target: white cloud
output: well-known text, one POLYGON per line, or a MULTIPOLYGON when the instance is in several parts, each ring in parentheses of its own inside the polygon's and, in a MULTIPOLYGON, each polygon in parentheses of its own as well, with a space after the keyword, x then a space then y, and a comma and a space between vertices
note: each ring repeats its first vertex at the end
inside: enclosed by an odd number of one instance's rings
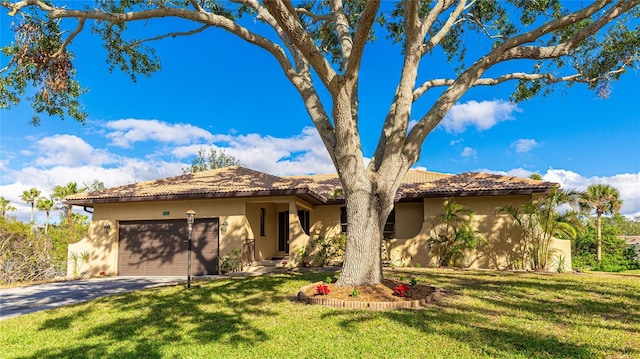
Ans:
MULTIPOLYGON (((287 138, 281 138, 256 134, 251 134, 234 136, 218 137, 215 145, 211 145, 214 149, 223 150, 228 154, 233 156, 246 166, 254 169, 278 175, 287 175, 313 173, 327 173, 336 172, 326 149, 314 127, 304 127, 300 134, 287 138)), ((201 146, 192 146, 188 148, 194 155, 201 146)), ((175 151, 176 155, 185 153, 184 147, 175 151)))
MULTIPOLYGON (((585 177, 573 171, 561 169, 550 169, 544 174, 542 174, 543 180, 559 183, 563 189, 572 189, 582 191, 586 189, 589 185, 599 183, 604 184, 608 184, 619 190, 623 205, 621 209, 621 213, 631 216, 640 215, 640 172, 636 173, 619 174, 611 176, 605 176, 601 177, 597 176, 589 177, 585 177)), ((526 178, 534 172, 520 168, 507 171, 497 171, 485 169, 478 170, 478 171, 526 178)))
POLYGON ((103 151, 96 151, 92 146, 82 139, 73 135, 62 134, 43 138, 36 142, 37 152, 40 156, 35 159, 35 164, 41 166, 53 166, 57 165, 70 166, 75 166, 90 163, 94 165, 99 165, 110 162, 114 159, 103 151))
POLYGON ((526 153, 528 152, 539 145, 539 143, 534 139, 520 139, 516 141, 515 141, 511 144, 511 148, 515 148, 516 152, 519 153, 526 153))
POLYGON ((112 121, 105 124, 104 127, 114 131, 105 135, 112 140, 111 144, 118 147, 127 148, 131 148, 133 144, 137 142, 154 141, 175 144, 190 144, 202 139, 207 140, 212 140, 213 136, 210 132, 198 127, 188 124, 172 124, 155 120, 127 119, 112 121))
POLYGON ((629 215, 640 214, 640 172, 634 173, 619 174, 606 177, 584 177, 572 171, 557 169, 549 169, 543 177, 546 180, 560 183, 563 188, 569 188, 584 191, 589 185, 598 183, 601 184, 607 184, 619 190, 621 198, 623 199, 623 205, 621 209, 621 213, 629 215))
MULTIPOLYGON (((45 197, 52 192, 54 186, 75 182, 81 187, 89 185, 96 179, 100 180, 108 187, 179 175, 188 161, 184 160, 196 154, 198 149, 212 147, 220 149, 237 158, 245 165, 254 169, 278 175, 287 175, 313 173, 334 173, 335 170, 328 154, 314 127, 305 127, 299 134, 289 137, 276 137, 257 134, 211 134, 207 132, 206 141, 175 147, 176 143, 167 143, 160 152, 152 146, 137 145, 133 151, 125 151, 117 155, 100 148, 94 148, 88 141, 94 142, 95 137, 87 137, 86 141, 74 135, 59 134, 41 139, 32 137, 27 140, 25 146, 33 146, 33 151, 23 151, 24 158, 20 163, 3 158, 0 162, 2 173, 0 180, 0 195, 10 200, 12 205, 18 209, 10 214, 23 221, 30 221, 30 207, 19 199, 20 193, 33 187, 38 188, 45 197)), ((35 215, 37 223, 44 223, 44 214, 36 211, 35 215)), ((180 129, 168 124, 161 124, 171 128, 180 135, 180 129)), ((149 121, 137 121, 136 125, 149 124, 149 121)))
POLYGON ((477 155, 477 151, 474 149, 470 147, 465 147, 462 152, 461 155, 463 157, 473 157, 477 155))
POLYGON ((494 126, 499 122, 514 119, 511 113, 523 111, 515 104, 507 101, 499 100, 479 102, 472 100, 465 103, 461 103, 455 104, 442 120, 442 124, 447 132, 452 133, 462 133, 470 126, 475 126, 478 131, 484 131, 494 126))
POLYGON ((449 144, 451 146, 453 146, 460 143, 464 142, 464 139, 460 138, 460 139, 451 140, 449 144))

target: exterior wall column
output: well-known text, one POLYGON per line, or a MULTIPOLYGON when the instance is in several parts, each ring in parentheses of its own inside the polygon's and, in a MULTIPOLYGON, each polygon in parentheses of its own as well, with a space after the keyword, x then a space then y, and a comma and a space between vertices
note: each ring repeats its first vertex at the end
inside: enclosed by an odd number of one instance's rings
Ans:
POLYGON ((295 251, 300 248, 302 248, 309 242, 309 237, 303 230, 298 217, 298 211, 297 206, 294 199, 289 200, 289 255, 292 260, 295 255, 295 251))

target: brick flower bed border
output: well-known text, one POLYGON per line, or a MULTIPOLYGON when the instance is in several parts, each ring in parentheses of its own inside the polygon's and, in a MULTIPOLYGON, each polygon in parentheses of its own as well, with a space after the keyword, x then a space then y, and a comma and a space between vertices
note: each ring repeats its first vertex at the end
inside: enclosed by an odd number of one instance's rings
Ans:
POLYGON ((328 306, 335 308, 358 309, 383 310, 400 309, 418 309, 424 307, 431 302, 439 299, 446 291, 437 287, 427 286, 431 289, 431 293, 425 298, 403 301, 381 302, 369 302, 345 300, 325 297, 326 296, 309 296, 304 293, 309 289, 315 287, 324 282, 316 282, 301 288, 297 296, 300 301, 308 304, 328 306))

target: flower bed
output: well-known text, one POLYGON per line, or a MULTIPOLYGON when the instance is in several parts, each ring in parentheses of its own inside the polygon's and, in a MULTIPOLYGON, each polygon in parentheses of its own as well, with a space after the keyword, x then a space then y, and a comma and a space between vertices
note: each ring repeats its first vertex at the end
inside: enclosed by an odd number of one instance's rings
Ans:
POLYGON ((338 287, 331 283, 319 282, 310 284, 301 288, 298 294, 298 299, 304 303, 327 306, 337 308, 384 310, 403 308, 421 308, 438 299, 446 292, 442 289, 422 284, 416 284, 409 286, 397 281, 383 280, 380 284, 373 286, 347 287, 338 287), (317 290, 323 288, 321 292, 317 290))

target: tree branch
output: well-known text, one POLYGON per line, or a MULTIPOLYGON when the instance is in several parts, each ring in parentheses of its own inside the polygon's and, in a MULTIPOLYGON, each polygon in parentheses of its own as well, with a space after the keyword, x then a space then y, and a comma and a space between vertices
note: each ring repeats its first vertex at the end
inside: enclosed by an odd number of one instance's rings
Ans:
POLYGON ((190 0, 190 2, 193 6, 196 11, 201 12, 205 12, 205 11, 198 2, 197 0, 190 0))
MULTIPOLYGON (((421 52, 421 56, 422 56, 439 44, 446 35, 450 30, 452 26, 456 24, 456 20, 460 15, 467 7, 467 1, 466 0, 460 1, 454 10, 449 16, 446 21, 437 33, 428 40, 422 47, 421 52)), ((421 37, 425 37, 428 30, 425 25, 421 30, 421 37)), ((441 11, 446 11, 452 4, 452 2, 447 3, 443 4, 443 10, 441 11)), ((440 14, 439 12, 436 16, 436 19, 440 14)))
POLYGON ((307 15, 308 16, 312 19, 312 23, 315 23, 319 21, 325 21, 333 19, 331 15, 318 15, 304 8, 295 8, 295 11, 301 14, 307 15))
POLYGON ((73 40, 82 30, 84 26, 84 24, 86 20, 84 19, 80 19, 79 22, 78 26, 69 36, 63 43, 60 47, 51 57, 56 58, 60 56, 64 51, 66 48, 73 40))
MULTIPOLYGON (((471 87, 475 84, 485 71, 500 61, 505 53, 525 43, 532 42, 544 35, 587 18, 594 14, 611 2, 611 0, 599 0, 584 8, 540 26, 530 31, 506 40, 484 56, 478 60, 465 71, 452 83, 448 87, 428 111, 411 130, 405 142, 403 153, 414 162, 419 157, 421 144, 426 137, 441 120, 457 100, 471 87)), ((640 0, 628 1, 627 8, 633 7, 640 0)), ((616 7, 621 6, 620 2, 616 7)))
POLYGON ((190 31, 182 32, 174 32, 161 35, 151 38, 134 41, 127 45, 129 47, 134 47, 142 43, 147 42, 160 40, 165 38, 170 37, 174 38, 180 36, 187 36, 202 32, 206 29, 211 27, 212 25, 206 24, 199 28, 190 31))
MULTIPOLYGON (((594 79, 579 79, 584 75, 580 73, 558 77, 548 73, 543 74, 533 73, 524 73, 518 72, 503 75, 495 78, 481 78, 475 81, 472 86, 493 86, 511 80, 528 80, 530 81, 544 79, 548 80, 553 83, 570 81, 585 82, 590 82, 594 79)), ((425 82, 418 88, 414 92, 414 102, 418 100, 420 96, 430 89, 436 87, 442 87, 454 85, 456 79, 434 79, 425 82)))
POLYGON ((333 149, 336 143, 334 128, 314 86, 308 61, 307 62, 302 53, 295 47, 292 41, 265 7, 260 4, 255 0, 234 0, 234 1, 254 9, 258 15, 257 17, 269 24, 276 32, 292 55, 294 59, 296 66, 295 70, 291 71, 284 69, 286 75, 301 95, 306 108, 328 151, 334 161, 332 148, 333 149))
POLYGON ((348 65, 354 40, 351 37, 351 31, 348 19, 345 14, 342 0, 331 0, 330 5, 331 13, 334 21, 342 55, 343 66, 346 68, 348 65))
POLYGON ((354 37, 353 48, 346 66, 345 76, 348 81, 355 81, 360 68, 364 49, 368 39, 371 28, 373 24, 380 5, 380 0, 369 0, 364 10, 359 19, 354 37))
MULTIPOLYGON (((632 8, 640 4, 640 0, 626 0, 620 2, 610 9, 601 17, 584 28, 576 32, 571 38, 564 42, 553 46, 543 47, 531 46, 519 47, 515 47, 505 52, 497 61, 503 61, 517 59, 543 59, 556 58, 565 55, 588 37, 595 33, 614 19, 632 8)), ((548 31, 540 35, 543 35, 551 31, 548 31)))
POLYGON ((266 0, 264 5, 290 39, 301 52, 315 70, 321 80, 330 92, 335 93, 338 88, 334 81, 338 76, 315 43, 313 39, 300 24, 296 17, 295 10, 289 0, 285 3, 281 0, 266 0))

